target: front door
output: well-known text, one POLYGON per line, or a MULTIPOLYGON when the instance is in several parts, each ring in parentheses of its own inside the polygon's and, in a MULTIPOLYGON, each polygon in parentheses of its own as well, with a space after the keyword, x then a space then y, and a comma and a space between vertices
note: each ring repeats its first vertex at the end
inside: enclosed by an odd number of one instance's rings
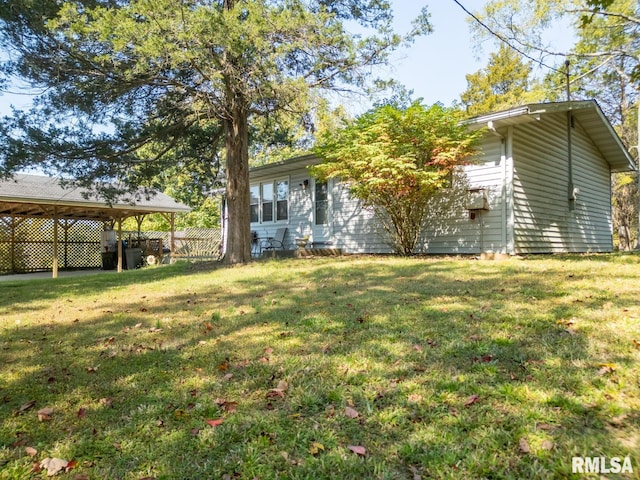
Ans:
POLYGON ((320 247, 324 246, 329 242, 331 234, 331 217, 330 192, 328 183, 315 180, 313 194, 313 213, 312 242, 314 247, 320 247))

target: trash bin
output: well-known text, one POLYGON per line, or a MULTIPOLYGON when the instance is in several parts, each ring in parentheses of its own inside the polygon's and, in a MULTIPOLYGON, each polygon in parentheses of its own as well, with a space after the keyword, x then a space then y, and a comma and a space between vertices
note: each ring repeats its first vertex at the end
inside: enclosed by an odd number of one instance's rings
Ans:
POLYGON ((142 267, 142 248, 125 248, 125 263, 127 269, 134 269, 142 267))
POLYGON ((117 252, 102 252, 102 270, 112 270, 116 268, 117 262, 117 252))

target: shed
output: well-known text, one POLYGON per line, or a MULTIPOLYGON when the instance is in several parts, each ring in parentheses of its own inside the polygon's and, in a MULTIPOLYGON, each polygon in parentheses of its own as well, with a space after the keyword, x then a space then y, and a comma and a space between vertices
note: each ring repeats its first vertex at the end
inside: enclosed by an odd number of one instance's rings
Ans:
MULTIPOLYGON (((535 253, 608 252, 613 250, 611 192, 611 173, 634 170, 633 160, 595 100, 532 104, 469 119, 466 123, 470 129, 484 129, 479 152, 474 162, 461 170, 463 182, 443 193, 424 226, 419 248, 421 253, 450 254, 472 254, 493 253, 513 255, 535 253)), ((308 167, 322 161, 313 154, 255 168, 250 171, 251 205, 251 228, 259 238, 272 236, 277 228, 286 226, 289 236, 287 243, 294 249, 296 238, 309 238, 308 246, 330 246, 349 253, 386 253, 390 250, 372 213, 350 196, 348 187, 340 181, 318 182, 309 175, 308 167)))
MULTIPOLYGON (((39 175, 16 174, 13 178, 0 181, 0 252, 2 256, 0 263, 6 271, 15 271, 16 255, 16 231, 25 222, 40 222, 31 229, 27 229, 25 235, 32 236, 29 240, 32 244, 40 244, 42 248, 50 253, 52 276, 57 278, 61 243, 60 230, 66 238, 70 230, 88 222, 98 223, 107 227, 117 226, 118 233, 117 252, 117 270, 122 271, 123 258, 121 225, 123 220, 130 217, 135 217, 141 222, 144 216, 153 213, 160 213, 167 218, 171 226, 171 239, 174 235, 175 214, 190 211, 189 207, 162 193, 155 192, 148 197, 142 194, 130 199, 123 199, 110 204, 81 188, 63 187, 57 179, 39 175)), ((79 241, 75 246, 83 244, 79 241)))

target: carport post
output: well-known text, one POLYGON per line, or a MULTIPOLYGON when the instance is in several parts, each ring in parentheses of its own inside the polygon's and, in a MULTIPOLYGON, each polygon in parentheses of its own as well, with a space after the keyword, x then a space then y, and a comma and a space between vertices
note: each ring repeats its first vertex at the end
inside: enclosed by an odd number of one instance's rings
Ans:
POLYGON ((58 208, 54 207, 53 222, 54 220, 53 233, 53 257, 52 274, 52 278, 58 278, 58 216, 57 209, 58 208))
POLYGON ((118 225, 118 232, 117 239, 118 237, 117 252, 117 272, 123 272, 123 260, 122 237, 122 218, 118 217, 117 221, 118 225))

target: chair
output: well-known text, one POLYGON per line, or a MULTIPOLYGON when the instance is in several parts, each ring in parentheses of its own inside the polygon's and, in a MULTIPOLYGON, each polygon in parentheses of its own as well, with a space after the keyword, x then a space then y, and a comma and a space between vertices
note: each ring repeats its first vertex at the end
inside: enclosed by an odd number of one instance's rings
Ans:
POLYGON ((261 241, 260 246, 260 251, 269 250, 274 250, 279 249, 284 250, 285 248, 284 241, 287 233, 288 227, 283 227, 277 229, 274 237, 269 237, 261 241))

